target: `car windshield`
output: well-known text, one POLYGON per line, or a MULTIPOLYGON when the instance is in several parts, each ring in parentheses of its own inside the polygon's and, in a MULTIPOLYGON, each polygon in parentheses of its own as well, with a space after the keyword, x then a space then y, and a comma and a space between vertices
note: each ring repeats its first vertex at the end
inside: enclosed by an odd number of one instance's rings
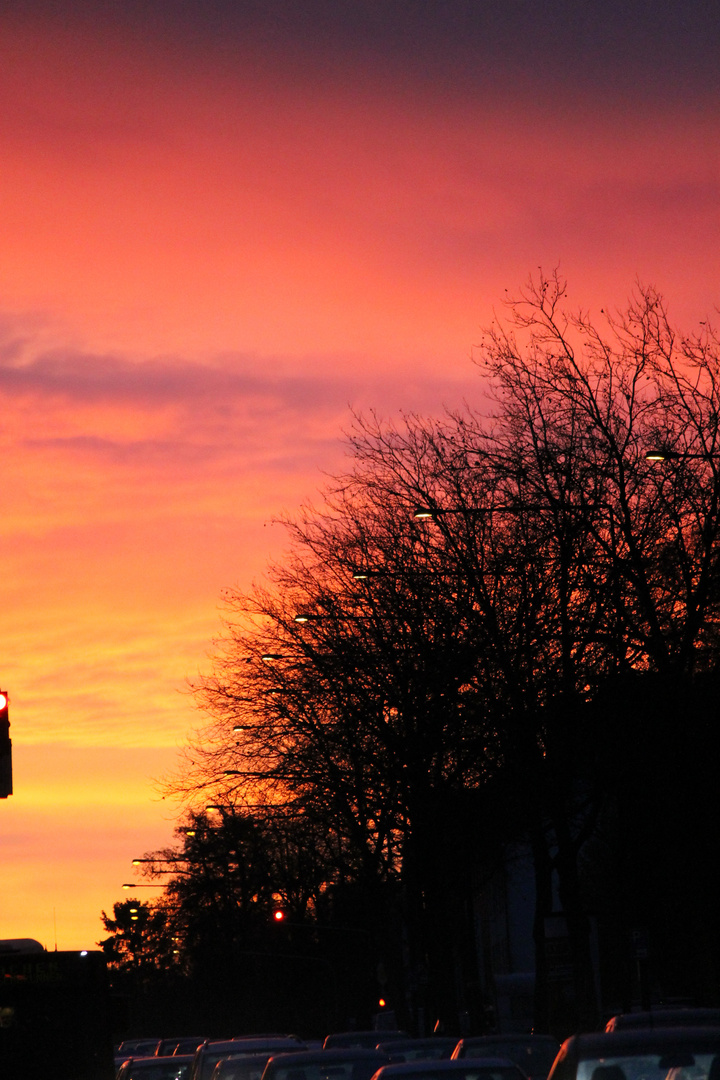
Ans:
POLYGON ((253 1056, 251 1060, 247 1058, 230 1058, 218 1063, 213 1074, 213 1080, 260 1080, 269 1056, 269 1054, 260 1062, 253 1056))
POLYGON ((290 1064, 285 1068, 277 1057, 274 1062, 273 1080, 368 1080, 378 1068, 378 1060, 372 1060, 332 1062, 324 1063, 319 1061, 298 1065, 290 1064))
POLYGON ((674 1052, 647 1053, 630 1056, 610 1057, 599 1059, 587 1059, 579 1062, 577 1068, 577 1080, 709 1080, 712 1070, 712 1080, 717 1076, 720 1068, 720 1056, 712 1053, 695 1053, 685 1050, 678 1050, 674 1052))
POLYGON ((522 1080, 516 1068, 509 1065, 491 1065, 483 1066, 479 1064, 475 1065, 468 1063, 467 1068, 460 1070, 454 1070, 451 1074, 439 1064, 437 1070, 429 1070, 424 1068, 416 1073, 410 1070, 403 1072, 402 1080, 522 1080))
POLYGON ((132 1062, 125 1076, 125 1080, 186 1080, 189 1074, 191 1062, 173 1061, 151 1061, 147 1062, 132 1062))
POLYGON ((413 1046, 403 1046, 401 1050, 397 1051, 389 1044, 383 1048, 394 1058, 408 1062, 437 1059, 449 1059, 455 1043, 443 1043, 439 1041, 433 1044, 423 1043, 413 1046))
POLYGON ((229 1057, 233 1052, 232 1048, 221 1050, 204 1052, 201 1059, 200 1068, 198 1075, 200 1080, 210 1080, 214 1070, 219 1061, 223 1060, 229 1057))

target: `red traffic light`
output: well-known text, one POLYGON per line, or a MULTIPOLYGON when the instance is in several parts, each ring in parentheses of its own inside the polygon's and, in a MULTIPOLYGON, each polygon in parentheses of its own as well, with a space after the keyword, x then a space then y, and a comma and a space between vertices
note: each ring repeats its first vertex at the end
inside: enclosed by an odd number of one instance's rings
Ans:
POLYGON ((276 909, 273 913, 273 917, 274 921, 278 922, 282 922, 285 918, 285 912, 280 909, 276 909))
POLYGON ((7 691, 0 691, 0 798, 5 798, 13 793, 12 778, 12 746, 9 734, 9 699, 7 691))

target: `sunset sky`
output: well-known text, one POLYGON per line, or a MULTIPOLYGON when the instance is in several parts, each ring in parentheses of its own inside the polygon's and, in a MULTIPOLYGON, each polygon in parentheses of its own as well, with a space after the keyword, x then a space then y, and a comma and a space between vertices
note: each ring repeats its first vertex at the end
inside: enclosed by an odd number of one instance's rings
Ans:
POLYGON ((10 691, 15 794, 0 803, 0 937, 35 937, 51 948, 93 947, 102 935, 100 911, 122 898, 133 857, 170 842, 176 807, 160 797, 157 781, 176 767, 178 749, 199 719, 185 686, 208 662, 221 621, 223 588, 249 586, 282 551, 284 531, 272 520, 316 495, 327 473, 342 468, 351 409, 433 414, 481 395, 471 351, 496 308, 539 267, 559 267, 569 281, 570 303, 593 311, 623 304, 637 279, 665 292, 673 320, 689 330, 720 304, 720 12, 716 0, 565 0, 101 0, 84 2, 3 2, 0 8, 0 445, 2 452, 0 688, 10 691))

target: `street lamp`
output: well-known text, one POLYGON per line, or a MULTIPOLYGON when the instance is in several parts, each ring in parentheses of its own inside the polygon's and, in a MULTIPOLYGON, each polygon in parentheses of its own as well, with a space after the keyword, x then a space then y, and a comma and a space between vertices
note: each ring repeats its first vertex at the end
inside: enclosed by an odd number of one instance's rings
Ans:
MULTIPOLYGON (((188 860, 182 857, 176 858, 159 858, 155 859, 151 858, 136 858, 132 860, 132 865, 135 866, 145 864, 149 864, 156 865, 160 863, 168 863, 174 866, 178 864, 186 863, 188 860)), ((166 871, 158 871, 161 872, 176 872, 173 870, 168 870, 166 871)))
MULTIPOLYGON (((239 803, 231 810, 234 816, 237 811, 258 810, 283 810, 287 812, 287 808, 295 805, 291 802, 284 801, 282 802, 264 802, 249 803, 247 802, 239 803)), ((205 808, 209 811, 218 811, 222 813, 226 813, 228 809, 214 803, 205 808)), ((298 810, 295 816, 301 814, 298 810)))
MULTIPOLYGON (((300 613, 294 617, 294 621, 299 624, 316 623, 329 623, 339 624, 363 621, 370 619, 371 615, 354 612, 344 612, 336 610, 324 614, 314 613, 300 613)), ((377 577, 384 576, 378 571, 358 570, 353 575, 354 580, 365 580, 371 577, 377 577)), ((272 690, 268 693, 278 693, 272 690)))
POLYGON ((428 520, 433 521, 442 516, 451 515, 465 515, 475 517, 481 516, 495 511, 516 512, 515 508, 510 508, 501 506, 487 507, 441 507, 419 506, 414 510, 412 515, 414 520, 428 520))
POLYGON ((718 457, 720 455, 711 452, 701 453, 685 451, 681 452, 661 447, 648 449, 645 453, 645 460, 649 462, 663 463, 667 461, 694 460, 710 460, 718 457))
POLYGON ((434 520, 438 512, 428 507, 417 507, 413 513, 413 518, 416 520, 434 520))
POLYGON ((231 769, 224 769, 223 774, 227 776, 244 776, 256 779, 282 779, 284 775, 274 771, 267 772, 231 769))
POLYGON ((497 513, 514 515, 529 511, 538 511, 548 508, 538 504, 520 503, 516 505, 495 505, 480 507, 439 507, 419 506, 415 508, 412 515, 414 520, 436 521, 438 518, 449 515, 459 515, 469 517, 480 517, 497 513))
POLYGON ((662 463, 671 458, 677 457, 678 455, 660 448, 647 450, 644 456, 646 461, 655 463, 656 462, 662 463))
POLYGON ((380 577, 385 576, 383 571, 376 570, 362 567, 353 571, 352 576, 353 580, 360 581, 365 581, 375 577, 380 577))

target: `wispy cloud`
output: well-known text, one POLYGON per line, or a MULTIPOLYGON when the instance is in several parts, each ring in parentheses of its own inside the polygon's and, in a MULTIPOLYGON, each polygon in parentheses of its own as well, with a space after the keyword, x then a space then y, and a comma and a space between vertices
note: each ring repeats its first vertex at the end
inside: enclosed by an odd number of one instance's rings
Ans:
POLYGON ((269 463, 276 452, 291 442, 300 457, 306 457, 309 447, 326 448, 337 441, 350 408, 393 411, 399 408, 440 408, 443 402, 450 405, 475 382, 475 373, 466 357, 456 357, 445 376, 419 368, 413 372, 390 368, 383 372, 368 366, 362 356, 317 355, 308 360, 306 373, 299 358, 225 354, 206 364, 169 356, 141 361, 116 355, 98 355, 59 349, 33 354, 31 339, 7 335, 0 343, 0 386, 7 426, 28 450, 47 450, 130 465, 140 462, 162 466, 171 456, 181 469, 189 463, 211 463, 231 452, 265 455, 269 463))

